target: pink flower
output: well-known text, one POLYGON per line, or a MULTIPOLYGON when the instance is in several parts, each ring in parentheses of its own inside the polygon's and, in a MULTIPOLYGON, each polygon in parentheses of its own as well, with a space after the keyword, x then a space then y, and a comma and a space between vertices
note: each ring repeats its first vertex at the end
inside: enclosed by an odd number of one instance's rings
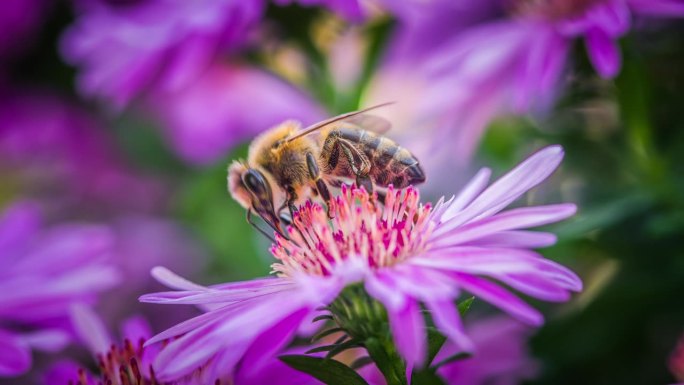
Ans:
POLYGON ((76 303, 93 303, 101 292, 114 286, 119 281, 119 274, 111 265, 112 233, 105 227, 81 224, 64 224, 48 228, 43 226, 36 206, 29 203, 18 203, 6 209, 0 218, 0 263, 3 267, 0 273, 0 376, 16 376, 25 372, 31 367, 31 349, 57 351, 69 342, 68 326, 69 308, 76 303))
MULTIPOLYGON (((530 358, 528 350, 528 339, 533 329, 508 317, 499 316, 490 318, 474 319, 466 327, 467 332, 472 338, 475 348, 471 357, 455 361, 440 368, 438 374, 450 384, 467 385, 495 384, 500 385, 515 385, 525 380, 533 379, 538 367, 537 362, 530 358)), ((436 357, 434 362, 440 362, 460 352, 459 347, 448 342, 436 357)))
POLYGON ((193 82, 220 53, 232 50, 242 45, 255 22, 260 19, 264 5, 262 0, 198 0, 189 2, 168 0, 146 0, 127 6, 109 6, 91 1, 73 26, 65 34, 62 47, 63 57, 80 68, 78 83, 82 93, 92 97, 106 98, 117 108, 123 107, 134 97, 149 87, 167 90, 177 90, 193 82))
POLYGON ((120 333, 120 338, 116 339, 112 337, 102 320, 94 311, 85 306, 73 306, 71 310, 71 319, 79 339, 90 351, 99 370, 99 373, 91 373, 83 369, 82 365, 71 360, 64 360, 52 366, 44 375, 44 382, 48 385, 63 385, 72 383, 78 385, 115 384, 146 385, 160 384, 167 385, 197 385, 225 383, 239 385, 320 385, 320 383, 311 377, 288 367, 276 359, 268 360, 264 366, 257 368, 247 365, 233 378, 212 378, 208 371, 199 370, 188 375, 178 381, 159 383, 150 364, 163 349, 153 346, 144 346, 145 341, 152 335, 149 324, 143 317, 133 316, 123 322, 120 333))
POLYGON ((24 195, 51 202, 55 206, 72 208, 87 203, 101 212, 113 207, 147 211, 159 206, 165 195, 161 183, 132 170, 113 144, 113 140, 98 121, 83 110, 52 94, 33 91, 24 93, 16 92, 0 92, 0 172, 5 180, 15 182, 24 195))
MULTIPOLYGON (((597 72, 604 78, 611 78, 617 75, 622 65, 618 41, 631 29, 633 19, 640 17, 684 17, 684 3, 677 0, 583 0, 575 1, 557 0, 543 1, 513 0, 500 10, 508 17, 490 17, 489 21, 479 23, 464 29, 459 23, 451 32, 451 38, 429 52, 428 65, 419 71, 430 74, 426 83, 434 86, 423 94, 423 100, 430 100, 432 109, 423 112, 425 117, 436 116, 444 117, 440 123, 448 132, 440 131, 433 136, 440 137, 448 135, 457 146, 451 150, 462 163, 470 158, 487 125, 496 117, 508 113, 524 113, 548 108, 562 89, 562 76, 566 70, 573 44, 576 39, 584 40, 589 58, 597 72)), ((437 25, 431 32, 438 36, 450 35, 437 25)), ((424 22, 423 34, 430 35, 430 18, 424 22)))
POLYGON ((306 122, 313 122, 322 117, 321 109, 304 93, 275 76, 256 68, 237 65, 217 64, 211 66, 189 86, 179 92, 156 92, 149 100, 154 114, 162 123, 171 144, 178 154, 189 162, 201 164, 213 162, 223 158, 234 145, 253 136, 257 133, 287 119, 300 119, 306 122))
POLYGON ((670 371, 679 382, 684 383, 684 335, 678 342, 673 352, 671 353, 668 364, 670 371))
POLYGON ((310 322, 318 307, 331 304, 346 286, 357 284, 385 307, 395 344, 409 366, 419 365, 425 360, 426 340, 421 304, 428 308, 435 324, 453 343, 469 351, 474 344, 463 329, 454 301, 464 290, 492 304, 531 326, 543 323, 542 314, 497 283, 502 283, 529 296, 546 301, 567 301, 571 292, 583 288, 580 279, 568 269, 543 257, 530 249, 552 245, 556 239, 553 234, 525 229, 555 222, 571 216, 576 210, 572 203, 502 210, 526 192, 546 179, 559 165, 564 153, 559 146, 550 146, 538 152, 487 188, 490 170, 484 168, 455 198, 440 201, 434 206, 421 204, 417 190, 411 187, 403 191, 388 190, 384 207, 361 189, 344 188, 332 206, 334 217, 330 222, 323 206, 310 202, 301 207, 288 231, 289 240, 278 236, 270 252, 279 260, 272 266, 277 277, 205 287, 185 280, 162 268, 153 269, 153 274, 160 282, 176 290, 142 296, 142 302, 170 304, 189 304, 202 306, 206 313, 166 330, 151 339, 148 344, 168 340, 168 344, 154 363, 161 380, 180 378, 210 361, 219 370, 230 371, 245 357, 269 356, 287 344, 295 334, 309 334, 316 328, 310 322))

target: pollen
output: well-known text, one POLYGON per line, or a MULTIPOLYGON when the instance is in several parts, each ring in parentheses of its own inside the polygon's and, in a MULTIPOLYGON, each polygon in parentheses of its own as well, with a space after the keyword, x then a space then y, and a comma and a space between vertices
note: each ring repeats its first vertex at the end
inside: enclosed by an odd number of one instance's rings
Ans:
POLYGON ((304 273, 314 275, 330 275, 336 266, 351 260, 359 261, 372 269, 381 269, 401 262, 425 249, 434 224, 430 220, 431 205, 421 205, 418 190, 412 187, 402 190, 396 190, 390 186, 387 191, 384 205, 380 203, 375 194, 371 195, 362 188, 343 186, 341 194, 332 200, 331 208, 332 220, 320 204, 309 201, 303 205, 295 215, 292 225, 287 228, 289 239, 276 235, 276 242, 270 250, 279 262, 272 265, 273 272, 279 276, 290 276, 295 273, 304 273))

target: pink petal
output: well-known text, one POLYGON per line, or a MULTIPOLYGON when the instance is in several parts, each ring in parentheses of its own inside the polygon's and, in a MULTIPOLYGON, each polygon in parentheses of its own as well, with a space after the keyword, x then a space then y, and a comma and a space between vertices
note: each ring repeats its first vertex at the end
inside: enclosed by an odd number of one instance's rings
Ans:
POLYGON ((533 155, 498 180, 483 192, 470 204, 449 220, 445 222, 441 232, 453 229, 477 217, 484 217, 494 214, 510 204, 523 194, 543 181, 557 168, 563 157, 563 149, 559 146, 548 146, 533 155))
POLYGON ((528 207, 514 209, 480 220, 476 220, 462 226, 446 231, 450 227, 439 228, 434 231, 432 238, 438 246, 451 245, 458 245, 503 231, 540 226, 556 222, 566 218, 575 214, 577 207, 573 204, 557 204, 555 205, 528 207))
POLYGON ((605 32, 598 28, 591 28, 586 34, 585 40, 590 60, 597 71, 603 78, 612 78, 618 73, 621 65, 621 58, 619 49, 616 42, 605 32))
POLYGON ((391 332, 399 352, 407 360, 407 366, 420 366, 424 363, 426 356, 426 337, 424 320, 417 301, 408 298, 403 307, 398 309, 392 308, 387 309, 391 332))
POLYGON ((194 283, 184 278, 179 276, 168 269, 164 267, 158 266, 151 269, 151 275, 161 284, 173 289, 180 290, 188 290, 205 291, 209 290, 208 288, 194 283))
POLYGON ((93 354, 103 354, 107 352, 111 345, 112 341, 106 327, 98 316, 89 308, 83 305, 73 305, 71 308, 71 319, 76 333, 93 354))
POLYGON ((450 219, 475 199, 486 187, 491 175, 491 170, 487 168, 481 168, 478 172, 456 196, 456 199, 451 202, 444 214, 440 217, 440 221, 444 221, 450 219))
POLYGON ((461 320, 461 318, 452 300, 428 302, 426 304, 430 310, 432 318, 437 328, 461 348, 466 351, 473 351, 475 348, 472 341, 465 332, 461 320))
POLYGON ((30 368, 32 361, 30 351, 27 345, 23 342, 19 336, 0 330, 0 376, 17 376, 23 374, 30 368))
POLYGON ((465 243, 465 245, 494 247, 501 248, 540 248, 550 246, 556 243, 557 239, 556 235, 552 233, 518 230, 510 230, 506 231, 502 231, 489 235, 484 236, 472 241, 465 243))
POLYGON ((624 34, 629 30, 631 19, 630 9, 624 0, 620 0, 618 1, 605 1, 592 7, 587 16, 589 21, 594 27, 602 29, 607 34, 612 37, 618 37, 624 34))
POLYGON ((467 274, 458 273, 456 276, 459 284, 466 290, 478 297, 505 311, 514 317, 524 322, 534 326, 538 326, 544 323, 543 316, 538 311, 504 289, 490 281, 467 274))
POLYGON ((52 353, 60 351, 70 343, 72 338, 64 330, 54 329, 41 329, 38 331, 23 334, 21 337, 25 343, 34 349, 52 353))
POLYGON ((664 17, 684 17, 684 3, 680 0, 628 0, 628 3, 634 12, 642 15, 664 17))

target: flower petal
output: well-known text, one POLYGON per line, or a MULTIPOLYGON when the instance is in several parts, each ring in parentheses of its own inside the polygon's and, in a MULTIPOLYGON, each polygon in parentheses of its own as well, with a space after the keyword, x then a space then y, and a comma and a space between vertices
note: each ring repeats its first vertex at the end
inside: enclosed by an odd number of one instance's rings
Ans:
POLYGON ((408 298, 402 308, 387 308, 391 332, 399 352, 407 360, 407 366, 420 366, 424 363, 426 356, 426 337, 424 320, 417 301, 408 298))
POLYGON ((534 326, 538 326, 544 323, 543 316, 538 311, 504 289, 490 281, 467 274, 458 273, 456 276, 459 284, 466 290, 478 297, 505 311, 514 317, 524 322, 534 326))
POLYGON ((472 221, 465 225, 447 230, 447 227, 436 229, 433 234, 432 239, 437 246, 450 245, 458 245, 503 231, 540 226, 556 222, 566 218, 575 214, 577 207, 573 204, 557 204, 555 205, 528 207, 513 209, 484 219, 472 221))
POLYGON ((621 57, 619 49, 616 42, 604 31, 598 28, 591 28, 586 34, 585 40, 590 60, 597 71, 603 78, 612 78, 618 73, 621 66, 621 57))
POLYGON ((485 190, 466 207, 443 224, 439 230, 443 232, 451 230, 475 218, 482 218, 493 214, 503 209, 523 194, 543 181, 557 168, 563 157, 563 148, 555 145, 546 147, 530 157, 498 180, 485 190))
POLYGON ((461 318, 452 300, 440 301, 426 302, 436 326, 441 331, 457 345, 462 349, 466 351, 473 351, 475 348, 471 339, 466 334, 461 321, 461 318))
POLYGON ((22 340, 19 336, 0 330, 0 376, 17 376, 26 372, 30 367, 32 362, 31 355, 29 348, 22 340))
POLYGON ((109 349, 112 343, 112 340, 105 326, 100 318, 89 308, 83 305, 78 304, 71 307, 71 319, 76 333, 94 355, 105 354, 109 349))

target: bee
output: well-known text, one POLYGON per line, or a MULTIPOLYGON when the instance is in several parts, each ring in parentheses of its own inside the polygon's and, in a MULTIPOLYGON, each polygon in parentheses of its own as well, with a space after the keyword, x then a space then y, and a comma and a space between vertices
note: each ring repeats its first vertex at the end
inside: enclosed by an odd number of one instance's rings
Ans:
POLYGON ((358 111, 350 112, 323 121, 302 129, 299 122, 287 121, 266 131, 254 139, 249 147, 247 161, 234 161, 228 168, 228 189, 232 197, 247 210, 247 221, 264 235, 272 238, 252 222, 252 210, 261 217, 269 226, 282 235, 281 220, 288 223, 296 211, 296 207, 311 197, 320 197, 326 204, 330 216, 331 198, 329 186, 338 187, 343 183, 355 183, 370 192, 376 191, 380 199, 384 198, 383 192, 390 184, 399 189, 424 182, 426 178, 417 159, 413 154, 382 134, 390 128, 389 122, 377 116, 365 114, 369 111, 390 104, 386 103, 358 111), (282 214, 286 208, 289 212, 289 219, 282 214))

